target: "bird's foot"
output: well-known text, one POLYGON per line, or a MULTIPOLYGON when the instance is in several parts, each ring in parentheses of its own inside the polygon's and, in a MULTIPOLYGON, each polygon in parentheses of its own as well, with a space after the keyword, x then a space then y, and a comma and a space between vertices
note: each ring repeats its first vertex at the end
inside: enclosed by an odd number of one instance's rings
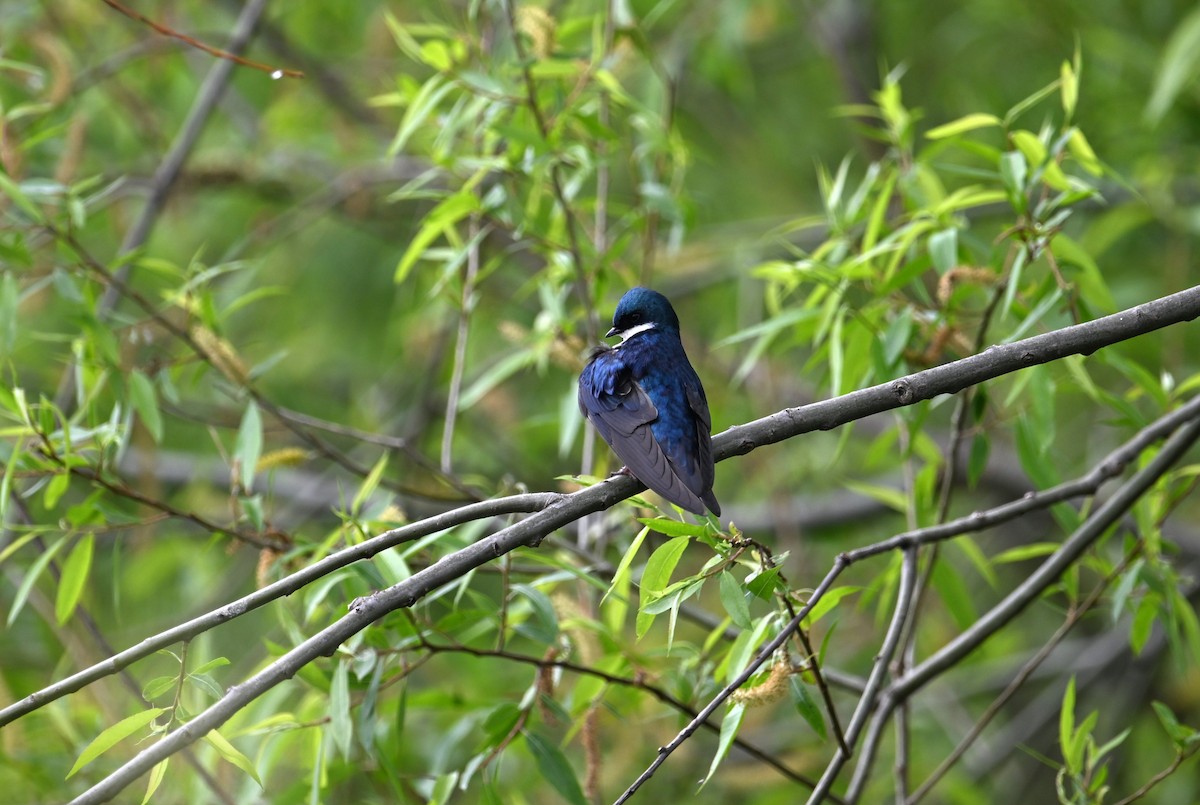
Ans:
POLYGON ((609 474, 610 478, 621 476, 635 477, 632 473, 627 466, 622 466, 621 468, 609 474))

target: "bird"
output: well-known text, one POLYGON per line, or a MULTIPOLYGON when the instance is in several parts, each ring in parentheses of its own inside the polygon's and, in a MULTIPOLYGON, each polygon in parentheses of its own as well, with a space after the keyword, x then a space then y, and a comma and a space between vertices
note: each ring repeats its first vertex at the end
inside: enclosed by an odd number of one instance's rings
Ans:
POLYGON ((635 287, 624 293, 615 310, 611 328, 605 337, 620 336, 621 342, 614 346, 602 345, 593 352, 580 375, 578 386, 578 407, 635 478, 667 500, 692 513, 703 516, 706 507, 719 517, 721 509, 713 490, 714 468, 711 440, 711 417, 704 389, 685 352, 680 336, 680 321, 666 296, 646 287, 635 287))

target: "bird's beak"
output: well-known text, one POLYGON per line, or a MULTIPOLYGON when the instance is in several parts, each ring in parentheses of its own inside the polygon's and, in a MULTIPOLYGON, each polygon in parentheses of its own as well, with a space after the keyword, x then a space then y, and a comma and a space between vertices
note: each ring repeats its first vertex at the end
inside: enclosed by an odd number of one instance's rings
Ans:
POLYGON ((616 327, 613 327, 607 332, 605 337, 608 338, 618 335, 618 331, 616 327))

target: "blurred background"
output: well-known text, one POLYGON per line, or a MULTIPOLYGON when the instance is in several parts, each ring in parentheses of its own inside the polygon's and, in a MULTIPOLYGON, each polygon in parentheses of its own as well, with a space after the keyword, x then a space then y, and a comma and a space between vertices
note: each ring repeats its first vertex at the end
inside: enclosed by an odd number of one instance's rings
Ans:
MULTIPOLYGON (((478 498, 529 490, 568 490, 617 468, 606 447, 587 436, 575 408, 575 377, 627 286, 648 283, 673 299, 690 356, 708 391, 714 431, 970 354, 990 298, 984 281, 942 300, 935 287, 951 266, 1011 273, 1015 227, 1031 258, 982 345, 1021 338, 1191 287, 1200 207, 1200 10, 1192 3, 1115 0, 1012 2, 566 2, 514 9, 515 45, 505 5, 488 2, 272 2, 259 13, 243 64, 215 78, 220 59, 155 30, 136 15, 220 49, 253 4, 0 0, 0 259, 7 489, 20 490, 0 546, 0 703, 5 703, 370 533, 478 498), (1013 208, 1000 163, 1019 128, 1074 168, 1058 201, 1070 217, 1013 208), (22 399, 97 440, 85 464, 115 481, 106 488, 47 464, 23 426, 22 399), (915 234, 896 251, 913 272, 829 281, 865 251, 873 214, 915 234), (271 550, 236 546, 212 522, 284 540, 271 550), (122 276, 161 318, 127 297, 106 300, 104 273, 122 276), (58 563, 77 556, 88 584, 64 595, 58 563), (957 135, 923 136, 970 114, 995 117, 957 135), (937 232, 956 232, 949 259, 925 243, 937 232), (211 359, 199 361, 163 320, 200 342, 211 359), (1078 90, 1073 104, 1059 102, 1066 69, 1078 90), (983 188, 970 204, 944 203, 962 188, 983 188), (183 159, 169 184, 166 154, 183 159)), ((1160 574, 1134 576, 1122 600, 1086 622, 928 802, 1055 802, 1056 722, 1066 675, 1079 676, 1079 718, 1099 706, 1098 743, 1132 727, 1107 781, 1124 797, 1172 761, 1172 746, 1148 702, 1165 700, 1184 722, 1200 710, 1195 615, 1151 632, 1156 614, 1123 613, 1187 604, 1200 538, 1183 494, 1154 554, 1160 574), (1143 618, 1140 653, 1130 652, 1130 619, 1143 618)), ((269 695, 232 732, 267 786, 201 752, 201 761, 237 801, 426 801, 477 745, 490 706, 523 696, 530 669, 452 656, 380 693, 378 739, 349 750, 326 736, 330 668, 269 695)), ((828 433, 814 433, 717 466, 724 521, 773 546, 792 588, 813 587, 838 552, 933 521, 955 405, 944 400, 828 433)), ((964 513, 1079 474, 1178 397, 1196 368, 1194 327, 1181 326, 1123 345, 1084 373, 1104 392, 1092 394, 1076 366, 996 382, 965 440, 972 464, 948 511, 964 513), (1017 421, 1028 416, 1041 452, 1019 444, 1017 421)), ((58 802, 116 758, 63 782, 82 746, 140 705, 111 679, 0 730, 0 783, 20 802, 58 802)), ((339 577, 316 594, 258 611, 195 641, 191 664, 228 657, 191 696, 191 712, 403 570, 392 566, 339 577)), ((1067 589, 996 640, 970 671, 918 709, 913 765, 922 780, 1076 600, 1067 589)), ((922 626, 921 651, 941 645, 1027 572, 1020 561, 979 566, 1012 546, 1062 539, 1062 521, 1047 517, 990 534, 978 549, 947 552, 939 595, 950 601, 922 626)), ((735 750, 712 784, 694 794, 717 742, 707 735, 655 779, 661 797, 789 803, 805 793, 735 750)), ((623 690, 607 728, 601 790, 611 800, 677 727, 677 716, 623 690)), ((864 674, 889 610, 897 566, 849 573, 863 595, 848 599, 829 652, 835 670, 864 674)), ((604 644, 698 706, 715 687, 710 624, 684 624, 684 647, 668 657, 661 643, 604 644)), ((814 777, 832 750, 791 715, 754 714, 745 733, 814 777)), ((638 529, 626 507, 595 519, 582 547, 614 566, 638 529)), ((549 596, 589 565, 589 555, 550 547, 526 582, 549 596)), ((562 792, 513 781, 542 760, 521 754, 493 772, 504 801, 550 802, 562 792)), ((179 760, 184 779, 159 791, 160 802, 220 801, 211 784, 179 760)), ((1200 795, 1193 764, 1155 789, 1146 802, 1190 802, 1200 795)), ((134 667, 133 691, 178 672, 178 658, 157 655, 134 667)), ((397 616, 369 645, 401 655, 415 628, 397 616)), ((486 612, 498 594, 492 578, 457 590, 486 612)), ((431 553, 405 555, 411 568, 482 533, 461 528, 431 553)), ((1085 581, 1111 571, 1121 554, 1115 541, 1085 581)), ((874 799, 892 796, 884 757, 874 799)), ((428 604, 431 623, 460 601, 428 604)))

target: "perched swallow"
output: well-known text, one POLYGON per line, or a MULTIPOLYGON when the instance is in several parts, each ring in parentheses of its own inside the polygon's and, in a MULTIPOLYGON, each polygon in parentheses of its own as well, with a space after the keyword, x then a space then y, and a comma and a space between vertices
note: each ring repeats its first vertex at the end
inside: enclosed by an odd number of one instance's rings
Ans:
POLYGON ((702 383, 688 360, 679 336, 679 319, 665 295, 637 286, 623 296, 614 312, 613 325, 606 337, 621 336, 620 345, 600 348, 591 356, 578 381, 578 401, 581 411, 636 478, 665 499, 697 515, 703 515, 706 507, 719 516, 721 508, 713 492, 714 466, 711 444, 711 418, 702 383))

